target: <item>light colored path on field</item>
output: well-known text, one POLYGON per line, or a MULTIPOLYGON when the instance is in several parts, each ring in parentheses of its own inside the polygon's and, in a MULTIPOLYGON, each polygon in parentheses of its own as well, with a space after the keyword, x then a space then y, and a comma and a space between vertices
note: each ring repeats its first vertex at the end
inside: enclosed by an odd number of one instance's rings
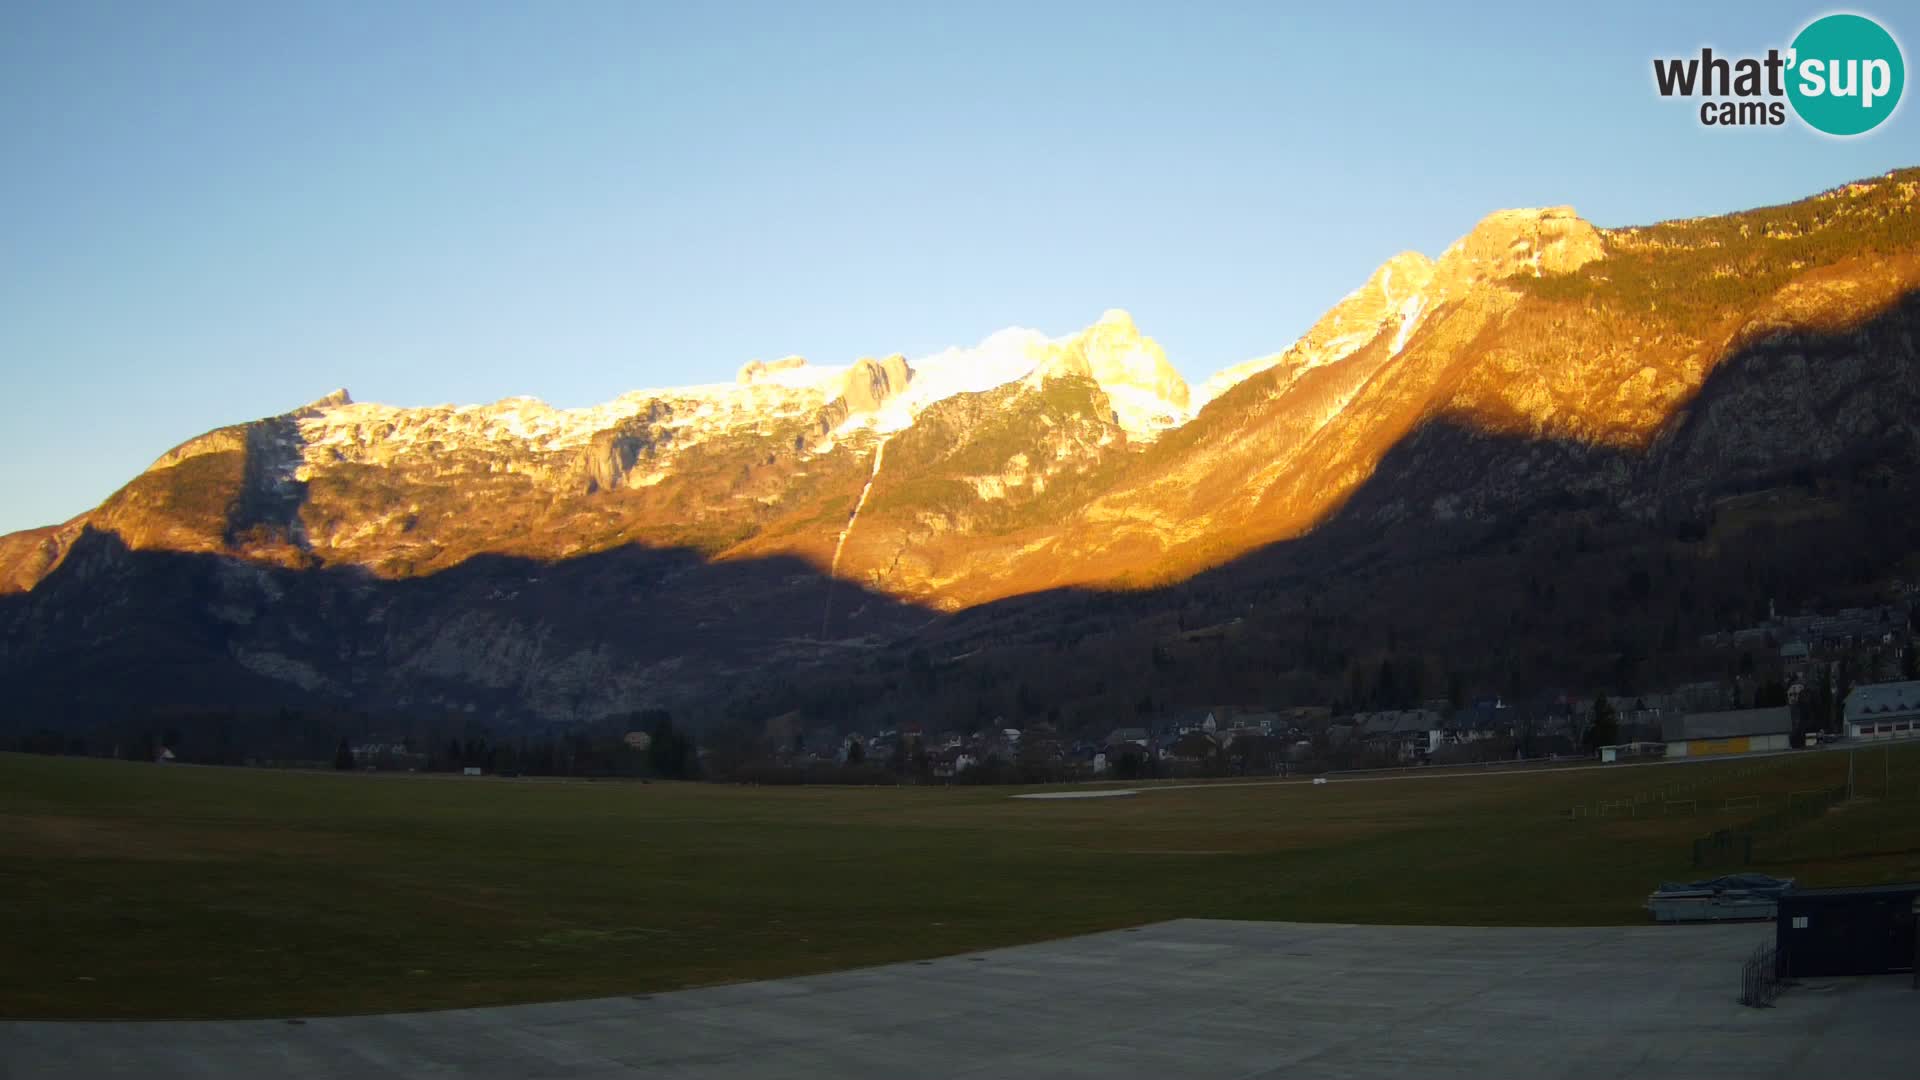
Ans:
POLYGON ((1546 929, 1387 927, 1184 920, 1036 945, 832 974, 656 995, 492 1009, 313 1020, 186 1023, 0 1023, 0 1072, 23 1078, 483 1078, 600 1080, 604 1078, 1061 1078, 1504 1077, 1741 1078, 1832 1076, 1858 1080, 1913 1076, 1911 1024, 1919 998, 1903 976, 1831 981, 1791 989, 1772 1010, 1737 1005, 1741 961, 1773 932, 1770 925, 1546 929))
POLYGON ((1133 789, 1090 789, 1084 790, 1054 791, 1018 794, 1010 797, 1016 799, 1039 800, 1051 800, 1123 797, 1138 795, 1140 791, 1133 789))

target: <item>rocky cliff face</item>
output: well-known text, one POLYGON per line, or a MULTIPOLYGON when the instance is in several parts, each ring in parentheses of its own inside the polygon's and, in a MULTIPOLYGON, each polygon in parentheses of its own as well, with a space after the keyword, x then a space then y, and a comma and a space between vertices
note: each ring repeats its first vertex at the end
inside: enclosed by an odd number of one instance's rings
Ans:
POLYGON ((664 402, 650 402, 645 410, 593 434, 584 449, 582 466, 586 474, 587 490, 589 494, 620 489, 639 466, 658 457, 670 444, 673 438, 673 428, 666 423, 672 416, 672 406, 664 402))
POLYGON ((1340 518, 1382 529, 1523 519, 1541 501, 1584 500, 1623 520, 1653 521, 1864 452, 1904 461, 1919 440, 1913 297, 1920 291, 1920 200, 1908 171, 1783 207, 1633 229, 1600 231, 1565 208, 1495 212, 1433 260, 1408 252, 1390 259, 1287 349, 1228 369, 1194 392, 1123 311, 1063 338, 1010 329, 968 349, 818 368, 797 357, 747 364, 731 384, 638 391, 594 408, 559 410, 532 399, 414 409, 356 403, 340 392, 283 415, 191 438, 74 523, 0 538, 0 590, 13 592, 6 653, 16 665, 44 655, 74 618, 108 582, 138 597, 140 576, 177 555, 212 560, 182 595, 209 650, 271 686, 356 701, 424 679, 439 706, 530 710, 545 719, 616 709, 739 670, 699 660, 882 638, 935 612, 1063 586, 1138 587, 1166 584, 1340 518), (562 586, 640 595, 712 634, 658 640, 608 609, 590 626, 562 600, 562 586), (748 634, 750 600, 704 617, 701 594, 740 596, 720 567, 790 605, 792 626, 772 643, 748 634), (497 597, 525 595, 536 577, 541 603, 520 609, 497 597), (855 588, 851 601, 831 602, 827 574, 855 588), (779 588, 745 568, 779 565, 779 588), (84 545, 87 565, 64 565, 84 545))
POLYGON ((1384 333, 1403 344, 1428 304, 1427 288, 1435 272, 1432 261, 1418 252, 1403 252, 1386 261, 1363 285, 1343 298, 1286 351, 1233 365, 1209 378, 1199 396, 1202 405, 1251 377, 1275 369, 1281 382, 1289 384, 1306 372, 1343 360, 1384 333))
POLYGON ((1190 392, 1183 378, 1170 364, 1158 342, 1141 334, 1127 312, 1109 309, 1090 329, 1044 348, 1027 382, 1036 386, 1053 377, 1080 377, 1096 383, 1111 405, 1113 421, 1137 440, 1145 441, 1187 420, 1190 392))
POLYGON ((911 379, 911 371, 903 355, 895 354, 881 360, 863 358, 857 361, 847 374, 840 397, 849 414, 870 414, 878 411, 885 403, 906 391, 911 379))

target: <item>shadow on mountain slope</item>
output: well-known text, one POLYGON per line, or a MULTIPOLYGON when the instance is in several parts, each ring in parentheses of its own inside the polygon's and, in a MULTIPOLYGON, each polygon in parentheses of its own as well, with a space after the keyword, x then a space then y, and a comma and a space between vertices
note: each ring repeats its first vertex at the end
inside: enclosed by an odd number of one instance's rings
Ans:
POLYGON ((307 497, 307 483, 297 477, 304 455, 305 441, 295 414, 266 419, 248 427, 245 437, 242 479, 238 496, 228 508, 223 540, 230 546, 245 540, 287 543, 302 551, 311 547, 300 520, 300 510, 307 497))
MULTIPOLYGON (((1350 497, 1303 536, 1262 546, 1177 583, 1141 590, 1065 589, 1010 598, 949 616, 923 635, 931 651, 964 660, 968 684, 988 687, 974 712, 1118 724, 1146 702, 1210 701, 1404 703, 1427 696, 1606 688, 1651 691, 1691 678, 1738 675, 1752 660, 1698 647, 1699 635, 1759 621, 1775 601, 1783 609, 1878 602, 1888 578, 1915 576, 1920 530, 1907 509, 1920 501, 1920 294, 1909 294, 1865 322, 1829 332, 1775 331, 1730 353, 1643 450, 1487 431, 1470 417, 1443 414, 1425 421, 1389 449, 1350 497), (1382 692, 1383 672, 1391 670, 1398 687, 1382 692)), ((767 708, 811 704, 775 694, 767 708)), ((911 700, 898 712, 933 707, 911 700)))
POLYGON ((833 640, 818 639, 829 582, 797 558, 708 564, 697 552, 631 546, 554 562, 499 556, 479 556, 437 575, 383 580, 356 568, 288 569, 209 554, 129 549, 112 533, 88 530, 59 568, 31 592, 0 598, 0 673, 14 689, 9 705, 18 722, 94 716, 131 704, 264 706, 300 703, 398 713, 472 712, 488 718, 572 722, 720 689, 764 671, 802 671, 925 625, 931 613, 840 581, 833 640))
MULTIPOLYGON (((1487 431, 1465 416, 1432 417, 1390 448, 1351 496, 1307 535, 1259 548, 1176 584, 1128 592, 1060 588, 941 615, 840 580, 829 641, 820 640, 829 580, 806 561, 786 557, 709 562, 693 551, 630 546, 554 561, 483 555, 429 576, 392 580, 345 568, 285 569, 211 555, 128 549, 112 533, 88 532, 58 569, 29 594, 0 597, 0 665, 15 726, 102 715, 134 704, 269 705, 313 702, 385 713, 462 712, 504 723, 569 724, 663 703, 742 720, 792 708, 843 725, 908 717, 957 724, 1051 716, 1066 722, 1127 719, 1141 702, 1177 700, 1342 700, 1350 704, 1482 688, 1650 685, 1693 669, 1697 634, 1747 620, 1771 599, 1794 604, 1853 594, 1894 572, 1920 547, 1920 529, 1909 518, 1920 455, 1920 368, 1915 351, 1920 295, 1910 294, 1875 317, 1841 331, 1776 331, 1729 354, 1643 451, 1487 431), (926 650, 941 678, 901 678, 908 650, 926 650), (1404 662, 1389 695, 1379 683, 1404 662)), ((276 503, 243 520, 279 521, 276 503)))
MULTIPOLYGON (((1696 394, 1670 415, 1643 451, 1561 437, 1492 432, 1471 416, 1444 412, 1423 422, 1385 451, 1367 478, 1305 533, 1243 553, 1167 589, 1229 579, 1306 557, 1313 565, 1390 540, 1418 549, 1451 550, 1442 538, 1506 535, 1536 517, 1586 512, 1661 529, 1684 529, 1712 518, 1716 504, 1731 497, 1788 486, 1811 490, 1815 476, 1912 464, 1920 443, 1920 293, 1909 293, 1868 320, 1833 332, 1777 331, 1730 353, 1715 365, 1696 394)), ((1035 597, 1019 597, 974 610, 1024 606, 1035 597)), ((1105 589, 1067 589, 1052 595, 1107 596, 1105 589)), ((1861 511, 1876 514, 1886 500, 1873 500, 1861 511)))

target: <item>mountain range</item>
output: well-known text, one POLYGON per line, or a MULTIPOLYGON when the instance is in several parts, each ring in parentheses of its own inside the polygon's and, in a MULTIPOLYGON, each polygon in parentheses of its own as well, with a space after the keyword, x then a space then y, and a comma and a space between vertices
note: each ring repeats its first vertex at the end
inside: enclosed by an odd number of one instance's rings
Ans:
POLYGON ((934 709, 961 721, 1044 715, 1093 723, 1171 694, 1358 699, 1402 664, 1399 686, 1644 683, 1704 662, 1686 644, 1766 598, 1810 603, 1915 577, 1914 465, 1920 458, 1920 170, 1901 170, 1776 208, 1604 230, 1564 207, 1493 212, 1438 256, 1394 255, 1291 345, 1190 385, 1122 310, 1062 338, 1011 328, 968 348, 823 366, 796 357, 745 364, 732 383, 637 391, 588 409, 557 409, 531 398, 419 409, 357 402, 340 390, 295 410, 188 438, 85 515, 0 538, 0 663, 12 726, 88 721, 129 708, 327 706, 373 713, 465 715, 502 727, 590 723, 657 705, 742 720, 788 708, 855 724, 934 709))

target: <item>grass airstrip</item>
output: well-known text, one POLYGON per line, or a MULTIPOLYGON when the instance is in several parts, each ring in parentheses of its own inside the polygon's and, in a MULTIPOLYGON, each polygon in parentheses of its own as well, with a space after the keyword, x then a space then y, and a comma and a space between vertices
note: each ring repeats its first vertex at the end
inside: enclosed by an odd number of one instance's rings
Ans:
MULTIPOLYGON (((1135 797, 1033 801, 1003 787, 784 788, 287 772, 0 755, 0 1017, 224 1017, 375 1012, 630 994, 922 958, 1183 917, 1443 924, 1607 924, 1645 921, 1640 904, 1657 883, 1738 869, 1692 865, 1692 839, 1848 779, 1847 752, 1803 752, 1779 757, 1675 765, 1279 784, 1138 785, 1135 797)), ((1856 797, 1757 847, 1753 869, 1831 885, 1920 878, 1920 746, 1853 754, 1856 797)))

